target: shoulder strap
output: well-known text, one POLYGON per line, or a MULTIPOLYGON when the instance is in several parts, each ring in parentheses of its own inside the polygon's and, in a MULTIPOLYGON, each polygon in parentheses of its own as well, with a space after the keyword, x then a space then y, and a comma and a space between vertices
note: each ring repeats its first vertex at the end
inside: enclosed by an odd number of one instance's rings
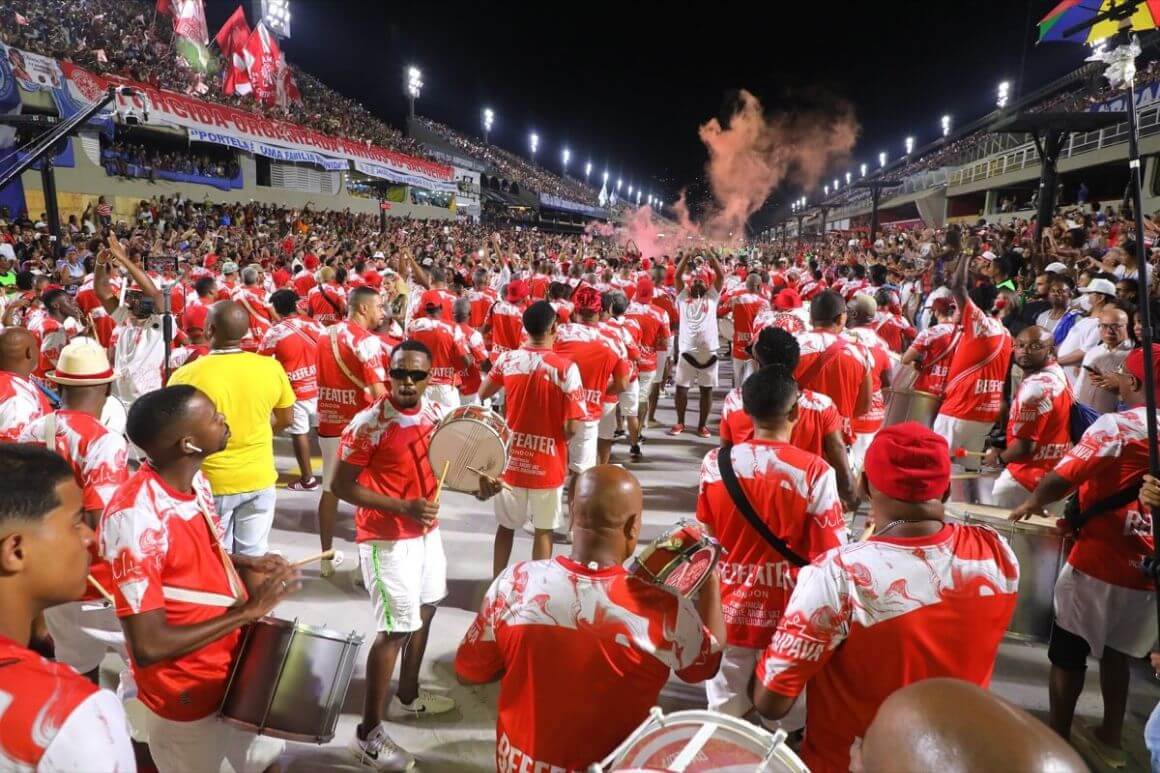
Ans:
POLYGON ((805 385, 818 375, 824 366, 836 357, 845 346, 847 342, 839 334, 836 341, 824 350, 821 354, 802 374, 800 378, 796 379, 800 385, 805 385))
POLYGON ((1078 511, 1078 494, 1073 501, 1077 503, 1075 507, 1065 507, 1064 517, 1072 528, 1078 532, 1089 521, 1105 512, 1118 509, 1138 499, 1143 483, 1142 472, 1141 475, 1126 487, 1105 498, 1094 503, 1082 511, 1078 511))
POLYGON ((956 326, 953 337, 945 350, 938 356, 928 363, 922 363, 922 369, 929 372, 936 364, 949 357, 953 354, 963 333, 962 326, 956 326))
POLYGON ((732 446, 725 446, 718 451, 718 468, 725 487, 734 504, 753 529, 791 564, 797 567, 807 566, 809 562, 796 553, 781 539, 774 534, 756 512, 743 491, 732 466, 731 457, 732 446))
POLYGON ((328 330, 332 353, 337 365, 346 377, 353 383, 361 389, 366 390, 366 384, 353 374, 341 356, 337 338, 338 335, 337 324, 328 330))

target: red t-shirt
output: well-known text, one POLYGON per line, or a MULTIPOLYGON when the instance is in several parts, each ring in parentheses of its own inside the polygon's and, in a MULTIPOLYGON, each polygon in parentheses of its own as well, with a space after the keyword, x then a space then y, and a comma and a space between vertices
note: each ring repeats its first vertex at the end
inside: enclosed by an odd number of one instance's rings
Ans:
MULTIPOLYGON (((597 329, 603 334, 609 337, 617 346, 619 355, 626 358, 628 369, 628 377, 629 383, 637 382, 639 373, 639 362, 641 358, 641 349, 640 344, 642 332, 640 327, 636 320, 625 316, 619 318, 611 317, 606 321, 598 323, 597 329)), ((617 401, 617 395, 607 392, 604 399, 605 404, 617 401)))
POLYGON ((658 352, 667 353, 670 336, 669 320, 665 312, 655 305, 633 302, 627 307, 626 318, 636 321, 641 331, 639 343, 641 354, 638 370, 643 373, 649 373, 657 371, 658 352))
POLYGON ((1019 574, 1017 559, 1004 540, 987 527, 947 524, 933 536, 914 538, 875 537, 830 551, 800 572, 795 589, 772 640, 759 659, 755 676, 768 691, 796 697, 809 681, 805 740, 799 753, 807 766, 814 772, 849 770, 849 747, 863 735, 882 702, 897 689, 926 678, 951 677, 988 687, 997 651, 1015 608, 1019 574))
POLYGON ((774 327, 786 331, 795 337, 806 332, 806 325, 803 319, 796 314, 788 312, 768 310, 768 309, 759 314, 753 323, 751 335, 755 340, 766 327, 774 327))
POLYGON ((467 291, 465 297, 469 300, 470 308, 469 324, 474 328, 481 328, 488 316, 488 312, 497 299, 497 295, 493 290, 486 288, 482 290, 471 289, 467 291))
POLYGON ((560 486, 564 483, 568 463, 567 440, 564 429, 567 421, 584 418, 584 396, 579 371, 571 361, 552 350, 531 348, 502 352, 487 377, 487 382, 496 384, 505 391, 506 418, 512 434, 509 450, 509 460, 502 478, 511 486, 530 489, 548 489, 560 486))
POLYGON ((969 298, 963 308, 961 325, 963 333, 952 354, 940 415, 971 421, 993 423, 1000 413, 1003 389, 1012 353, 1012 338, 1001 322, 984 314, 969 298))
POLYGON ((466 323, 459 323, 458 327, 463 334, 467 342, 473 364, 458 371, 459 381, 459 391, 461 395, 468 396, 477 394, 482 384, 482 376, 479 366, 488 356, 483 337, 480 332, 466 323))
POLYGON ((551 280, 549 276, 538 274, 531 278, 530 283, 530 298, 537 300, 541 300, 546 299, 551 280))
POLYGON ((879 315, 878 319, 872 324, 873 328, 894 353, 900 354, 905 350, 909 342, 915 338, 915 330, 908 320, 900 314, 887 312, 879 315))
POLYGON ((16 442, 24 429, 31 422, 52 411, 51 405, 38 387, 30 381, 9 372, 0 370, 0 442, 16 442))
MULTIPOLYGON (((720 478, 717 457, 727 449, 713 449, 701 464, 697 519, 706 524, 727 551, 718 566, 728 645, 752 648, 764 647, 769 643, 794 586, 799 571, 752 528, 738 510, 720 478)), ((795 552, 808 560, 846 542, 846 529, 833 469, 819 456, 784 443, 761 440, 751 440, 728 449, 739 483, 756 511, 762 515, 768 527, 795 552)))
POLYGON ((558 327, 553 349, 575 364, 579 371, 582 386, 584 414, 582 418, 586 421, 596 421, 601 418, 603 399, 612 378, 626 378, 629 370, 626 353, 596 327, 571 323, 558 327))
POLYGON ((38 364, 33 373, 35 377, 44 380, 46 372, 54 370, 61 351, 78 331, 75 321, 68 319, 63 324, 45 313, 36 315, 28 324, 28 332, 32 334, 39 347, 39 355, 38 364))
POLYGON ((667 316, 670 333, 676 332, 679 321, 679 313, 674 298, 665 291, 658 289, 654 289, 654 297, 651 303, 660 309, 667 316))
POLYGON ((515 350, 520 347, 524 334, 522 318, 523 308, 505 301, 498 301, 491 306, 486 316, 485 323, 490 325, 490 354, 494 363, 501 352, 515 350))
POLYGON ((957 346, 958 326, 948 323, 941 323, 925 329, 918 334, 911 347, 922 355, 922 361, 914 363, 918 373, 913 389, 940 396, 943 394, 948 374, 953 348, 957 346))
POLYGON ((258 348, 259 354, 275 357, 283 367, 298 400, 310 400, 318 396, 317 362, 318 358, 318 340, 325 334, 322 326, 308 318, 289 316, 274 324, 263 337, 258 348))
POLYGON ((406 337, 424 343, 431 353, 431 365, 429 383, 433 385, 453 385, 457 383, 457 373, 462 367, 462 356, 471 354, 468 342, 461 329, 453 323, 424 316, 415 319, 407 326, 406 337))
MULTIPOLYGON (((834 432, 841 432, 842 420, 832 399, 825 395, 806 389, 801 389, 798 400, 799 412, 798 420, 791 431, 790 445, 819 456, 824 456, 824 438, 834 432)), ((735 445, 750 440, 755 430, 751 418, 743 409, 742 387, 737 387, 727 394, 723 403, 719 432, 723 444, 735 445)))
POLYGON ((867 364, 871 371, 872 386, 871 405, 867 412, 852 419, 851 428, 856 433, 875 433, 882 427, 885 416, 885 402, 883 390, 883 376, 889 372, 892 365, 889 346, 869 327, 860 327, 847 330, 845 334, 850 340, 857 341, 863 348, 864 354, 868 357, 867 364))
POLYGON ((346 313, 346 289, 334 282, 329 282, 323 285, 317 286, 310 289, 306 296, 306 305, 307 313, 321 325, 327 327, 342 321, 346 313))
POLYGON ((1007 465, 1007 470, 1018 483, 1030 491, 1034 490, 1042 478, 1055 467, 1071 447, 1069 414, 1073 401, 1067 378, 1059 365, 1053 364, 1024 378, 1015 394, 1010 408, 1007 429, 1008 448, 1016 438, 1031 440, 1037 445, 1034 454, 1030 461, 1012 462, 1007 465))
POLYGON ((866 358, 859 346, 832 333, 815 330, 797 336, 800 349, 800 359, 794 375, 801 388, 814 390, 830 397, 834 402, 844 422, 843 431, 848 442, 852 442, 852 429, 850 425, 855 413, 859 395, 867 370, 866 358), (840 339, 843 348, 818 369, 811 368, 814 362, 840 339), (803 375, 808 375, 809 379, 803 379, 803 375))
POLYGON ((243 305, 249 316, 249 328, 241 343, 241 348, 248 351, 256 351, 259 345, 272 323, 272 313, 266 303, 264 291, 254 286, 242 286, 232 295, 232 300, 243 305))
POLYGON ((755 333, 755 321, 762 313, 770 311, 770 303, 760 295, 744 291, 729 298, 718 311, 719 317, 732 311, 734 331, 732 342, 732 357, 741 360, 749 360, 750 356, 746 349, 755 333))
POLYGON ((692 602, 667 588, 638 579, 618 564, 597 570, 561 556, 551 560, 518 563, 504 570, 487 591, 481 610, 459 646, 455 660, 456 672, 471 681, 486 681, 502 673, 498 703, 496 769, 503 771, 549 771, 582 770, 605 757, 645 720, 673 670, 686 682, 699 682, 715 674, 721 659, 692 602), (599 699, 586 699, 598 685, 599 699))
MULTIPOLYGON (((169 625, 188 626, 220 617, 230 605, 247 597, 245 588, 226 563, 219 541, 221 529, 208 480, 199 471, 193 477, 193 493, 185 494, 174 490, 146 463, 115 491, 101 519, 99 533, 102 554, 112 567, 116 614, 122 618, 163 608, 169 625)), ((220 708, 242 631, 236 630, 183 656, 146 666, 132 662, 139 698, 155 714, 174 721, 193 721, 212 715, 220 708)))
POLYGON ((344 321, 327 329, 318 342, 317 361, 319 437, 339 437, 355 414, 370 404, 367 388, 376 383, 386 383, 387 379, 382 340, 354 322, 344 321), (362 383, 352 381, 335 358, 331 335, 336 338, 338 353, 349 372, 362 383))
POLYGON ((289 271, 282 267, 277 267, 272 273, 272 278, 275 288, 280 289, 287 286, 290 283, 291 275, 289 271))
POLYGON ((193 329, 205 330, 207 320, 209 311, 215 301, 211 298, 203 300, 196 297, 190 300, 185 312, 182 316, 182 328, 187 332, 193 329))
POLYGON ((556 312, 557 318, 557 322, 562 325, 570 322, 574 307, 572 303, 564 300, 554 300, 549 302, 556 312))
MULTIPOLYGON (((1067 453, 1055 468, 1055 472, 1071 483, 1079 485, 1079 502, 1081 510, 1126 488, 1148 471, 1148 457, 1145 407, 1138 407, 1121 413, 1104 414, 1090 426, 1079 443, 1067 453)), ((1150 511, 1137 500, 1118 509, 1105 511, 1090 519, 1077 536, 1068 557, 1068 563, 1085 574, 1113 585, 1151 591, 1154 585, 1142 568, 1142 561, 1153 549, 1150 511)))
POLYGON ((305 298, 312 288, 317 285, 317 280, 312 272, 304 269, 293 275, 292 282, 293 287, 297 295, 301 298, 305 298))
MULTIPOLYGON (((431 435, 443 417, 441 406, 425 399, 419 406, 405 411, 396 407, 388 395, 356 415, 342 434, 339 453, 339 459, 361 468, 357 482, 364 487, 383 495, 404 500, 433 498, 438 483, 428 461, 428 449, 431 435)), ((421 536, 427 531, 420 522, 406 515, 358 506, 356 513, 356 541, 408 539, 421 536)), ((438 521, 429 528, 438 527, 438 521)))

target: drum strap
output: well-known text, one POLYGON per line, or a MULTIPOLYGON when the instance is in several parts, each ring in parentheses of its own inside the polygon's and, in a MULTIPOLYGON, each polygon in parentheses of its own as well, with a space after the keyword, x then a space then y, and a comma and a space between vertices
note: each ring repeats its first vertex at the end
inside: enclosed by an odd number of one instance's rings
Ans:
POLYGON ((718 466, 722 481, 733 503, 755 531, 791 564, 800 568, 810 563, 795 552, 781 539, 773 533, 752 507, 741 486, 733 468, 731 458, 731 446, 721 447, 718 453, 718 466))
POLYGON ((1137 500, 1143 483, 1142 475, 1125 488, 1093 504, 1080 512, 1078 505, 1078 495, 1068 500, 1064 510, 1064 517, 1071 528, 1077 532, 1093 518, 1105 512, 1119 509, 1137 500))
POLYGON ((361 390, 366 390, 366 384, 360 379, 353 374, 345 362, 340 353, 338 342, 338 331, 336 326, 329 327, 328 334, 330 341, 332 353, 337 365, 346 377, 361 390))
POLYGON ((697 360, 688 352, 682 352, 680 357, 698 370, 703 370, 708 368, 717 363, 718 359, 716 354, 711 355, 707 361, 703 364, 697 360))
POLYGON ((847 341, 839 336, 838 340, 825 349, 821 354, 802 374, 796 381, 801 385, 805 386, 811 383, 813 378, 821 372, 824 366, 836 357, 846 346, 847 341))

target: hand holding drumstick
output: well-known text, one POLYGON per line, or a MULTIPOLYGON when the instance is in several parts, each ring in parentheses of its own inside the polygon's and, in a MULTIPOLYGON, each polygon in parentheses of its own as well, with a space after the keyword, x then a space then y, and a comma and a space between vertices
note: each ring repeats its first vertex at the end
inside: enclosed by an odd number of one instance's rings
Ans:
POLYGON ((505 482, 501 479, 493 477, 478 469, 467 465, 465 469, 470 472, 476 474, 479 478, 479 488, 475 495, 478 500, 485 501, 493 497, 501 491, 511 489, 510 485, 505 482))

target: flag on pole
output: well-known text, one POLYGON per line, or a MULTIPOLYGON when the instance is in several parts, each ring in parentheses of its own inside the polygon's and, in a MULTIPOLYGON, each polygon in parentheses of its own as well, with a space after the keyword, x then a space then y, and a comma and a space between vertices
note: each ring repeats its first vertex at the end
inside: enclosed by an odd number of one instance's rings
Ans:
POLYGON ((167 15, 173 15, 173 9, 171 0, 156 0, 155 11, 160 14, 167 15))
POLYGON ((245 95, 252 92, 246 61, 244 54, 251 31, 247 23, 243 9, 240 5, 219 30, 214 39, 225 60, 223 78, 223 90, 226 95, 238 94, 245 95))
POLYGON ((186 38, 204 46, 208 44, 209 40, 204 8, 202 0, 174 0, 177 4, 177 13, 174 18, 174 31, 177 36, 186 38))
POLYGON ((251 87, 255 98, 267 104, 276 102, 278 97, 279 64, 282 59, 280 50, 275 39, 262 22, 259 22, 250 35, 243 53, 251 87))
POLYGON ((604 182, 598 196, 598 200, 599 206, 603 207, 607 205, 608 201, 607 184, 604 182))

